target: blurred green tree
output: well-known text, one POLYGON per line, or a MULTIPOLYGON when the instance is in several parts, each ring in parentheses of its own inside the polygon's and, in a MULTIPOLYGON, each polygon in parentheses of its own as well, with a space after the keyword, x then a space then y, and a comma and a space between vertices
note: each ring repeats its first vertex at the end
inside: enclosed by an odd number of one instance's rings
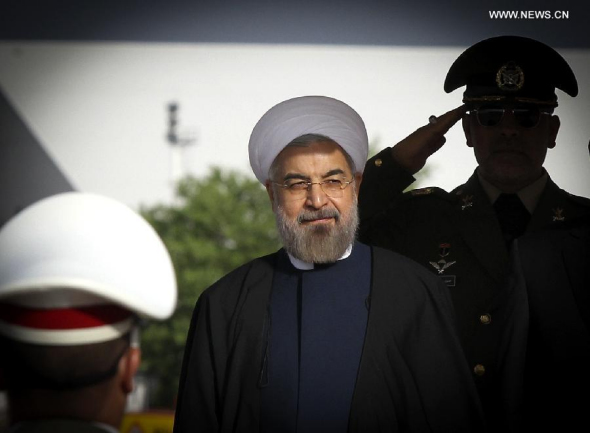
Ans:
POLYGON ((149 208, 142 208, 141 213, 153 226, 165 243, 171 255, 177 276, 179 294, 177 308, 173 316, 165 322, 152 322, 144 329, 142 337, 142 371, 155 378, 158 385, 150 403, 151 407, 172 408, 176 396, 185 341, 195 303, 202 291, 228 272, 254 258, 276 251, 280 246, 274 218, 266 191, 256 180, 236 172, 213 168, 206 178, 187 177, 177 186, 177 203, 170 206, 161 205, 149 208))

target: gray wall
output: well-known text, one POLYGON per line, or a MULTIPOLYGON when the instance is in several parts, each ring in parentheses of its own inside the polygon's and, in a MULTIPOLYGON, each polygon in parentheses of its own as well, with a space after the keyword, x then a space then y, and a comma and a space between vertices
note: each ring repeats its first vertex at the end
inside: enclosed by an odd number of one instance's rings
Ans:
POLYGON ((28 205, 44 197, 75 189, 62 173, 46 152, 23 120, 0 89, 0 227, 4 224, 10 217, 28 205))

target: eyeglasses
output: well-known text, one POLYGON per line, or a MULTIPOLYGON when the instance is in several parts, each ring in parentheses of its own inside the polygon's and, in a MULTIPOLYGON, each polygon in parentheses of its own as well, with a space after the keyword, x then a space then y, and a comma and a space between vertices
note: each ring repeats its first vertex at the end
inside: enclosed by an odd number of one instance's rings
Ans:
POLYGON ((289 197, 293 199, 299 199, 304 198, 311 189, 313 185, 319 185, 322 191, 328 196, 332 198, 338 198, 343 196, 344 189, 354 181, 354 178, 347 180, 335 178, 331 178, 318 182, 314 182, 299 180, 288 180, 283 183, 273 182, 272 183, 286 190, 289 197))
POLYGON ((539 107, 533 106, 501 107, 503 106, 483 106, 479 108, 470 110, 470 112, 475 114, 478 122, 481 126, 490 127, 497 126, 502 120, 506 111, 511 112, 519 126, 528 129, 536 127, 539 123, 542 114, 549 114, 548 112, 542 111, 539 107))

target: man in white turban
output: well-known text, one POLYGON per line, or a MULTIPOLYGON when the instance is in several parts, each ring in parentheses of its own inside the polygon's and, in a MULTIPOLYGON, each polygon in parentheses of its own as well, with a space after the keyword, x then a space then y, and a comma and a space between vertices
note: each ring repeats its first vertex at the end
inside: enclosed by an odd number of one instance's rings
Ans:
POLYGON ((369 146, 363 120, 351 107, 335 99, 317 96, 290 99, 271 108, 254 127, 249 144, 250 163, 257 178, 267 189, 283 245, 279 251, 244 264, 207 289, 198 301, 188 335, 176 411, 175 432, 312 432, 440 431, 469 432, 482 430, 481 406, 455 331, 452 302, 444 285, 423 268, 395 253, 365 245, 354 240, 358 223, 357 197, 369 146))

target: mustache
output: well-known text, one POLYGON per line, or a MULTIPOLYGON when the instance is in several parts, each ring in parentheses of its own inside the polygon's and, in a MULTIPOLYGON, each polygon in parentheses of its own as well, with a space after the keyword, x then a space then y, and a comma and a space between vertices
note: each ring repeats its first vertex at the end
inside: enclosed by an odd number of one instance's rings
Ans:
POLYGON ((494 142, 492 147, 490 149, 490 153, 505 153, 507 152, 527 156, 527 152, 523 148, 522 142, 517 139, 501 139, 494 142))
POLYGON ((522 142, 519 138, 509 137, 504 138, 499 138, 493 142, 494 148, 500 150, 518 150, 522 148, 522 142))
POLYGON ((299 214, 296 221, 300 224, 304 222, 328 218, 334 218, 337 223, 340 218, 340 214, 337 209, 331 209, 309 210, 304 210, 299 214))

